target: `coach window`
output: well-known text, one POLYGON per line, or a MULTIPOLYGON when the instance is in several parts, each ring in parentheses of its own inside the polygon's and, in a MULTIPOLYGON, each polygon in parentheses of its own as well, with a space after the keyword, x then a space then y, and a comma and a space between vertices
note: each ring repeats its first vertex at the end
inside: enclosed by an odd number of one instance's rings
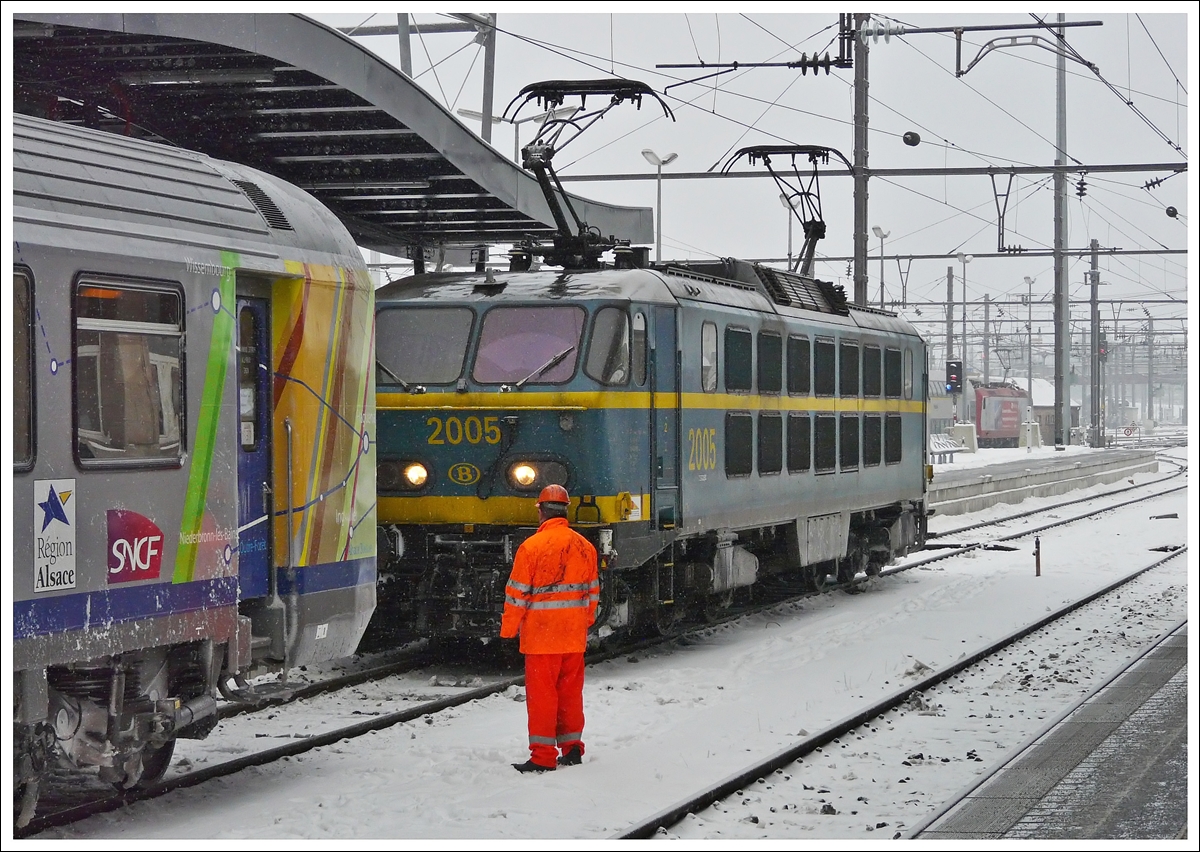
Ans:
POLYGON ((788 393, 792 395, 807 395, 811 393, 811 357, 810 342, 807 337, 789 336, 787 344, 787 359, 788 393))
POLYGON ((647 375, 647 346, 646 323, 645 315, 639 311, 633 316, 632 349, 632 358, 633 380, 636 385, 644 386, 647 375))
POLYGON ((913 354, 911 349, 906 349, 904 354, 903 394, 905 399, 912 399, 913 391, 913 354))
POLYGON ((398 386, 403 390, 419 385, 452 384, 461 376, 474 319, 473 310, 465 307, 414 308, 410 307, 381 307, 376 316, 376 381, 378 386, 398 386))
POLYGON ((752 338, 748 330, 726 327, 725 332, 725 390, 730 391, 749 391, 752 386, 752 338))
POLYGON ((839 457, 841 470, 856 470, 859 466, 859 418, 857 414, 842 414, 840 418, 840 440, 839 457))
POLYGON ((181 463, 183 451, 182 297, 178 289, 162 289, 96 280, 80 280, 75 295, 75 405, 76 451, 81 468, 131 466, 176 467, 181 463))
POLYGON ((882 363, 882 353, 878 346, 865 345, 863 349, 863 371, 862 380, 864 397, 879 398, 882 394, 882 381, 881 377, 882 363))
POLYGON ((900 350, 888 348, 885 353, 884 372, 884 390, 886 398, 900 398, 902 393, 902 379, 901 354, 900 350))
POLYGON ((815 342, 814 363, 814 375, 815 396, 835 396, 837 384, 836 377, 836 352, 834 342, 830 339, 822 339, 818 338, 815 342))
POLYGON ((824 472, 836 470, 837 454, 837 418, 830 414, 819 414, 815 417, 814 452, 814 467, 817 472, 824 472))
POLYGON ((811 466, 811 417, 806 413, 789 413, 787 424, 787 457, 788 473, 807 472, 811 466))
POLYGON ((596 312, 588 357, 584 365, 585 373, 602 384, 611 385, 622 385, 628 382, 630 362, 630 335, 628 314, 622 308, 604 307, 596 312))
POLYGON ((26 471, 32 469, 34 457, 34 406, 32 310, 33 287, 31 277, 23 271, 14 271, 13 278, 14 287, 13 390, 13 407, 14 415, 13 448, 14 471, 26 471))
POLYGON ((702 326, 701 341, 701 387, 704 392, 715 392, 717 388, 718 357, 717 350, 717 333, 715 324, 711 322, 704 322, 702 326))
POLYGON ((862 425, 862 462, 864 466, 877 466, 881 463, 882 449, 882 419, 880 415, 874 414, 868 414, 863 416, 862 425))
POLYGON ((890 414, 886 416, 885 431, 884 456, 886 464, 895 464, 900 462, 902 458, 902 419, 900 415, 890 414))
POLYGON ((858 398, 861 394, 859 375, 860 368, 859 361, 859 345, 855 342, 842 341, 840 345, 840 354, 839 373, 840 377, 839 388, 840 396, 844 398, 858 398))
POLYGON ((727 476, 747 476, 752 472, 753 458, 753 419, 748 412, 727 412, 725 418, 725 471, 727 476))
POLYGON ((780 335, 772 332, 760 332, 757 338, 758 354, 757 377, 759 394, 779 394, 782 389, 782 339, 780 335))
POLYGON ((783 452, 782 416, 779 412, 760 412, 758 419, 758 475, 777 474, 782 471, 783 452))

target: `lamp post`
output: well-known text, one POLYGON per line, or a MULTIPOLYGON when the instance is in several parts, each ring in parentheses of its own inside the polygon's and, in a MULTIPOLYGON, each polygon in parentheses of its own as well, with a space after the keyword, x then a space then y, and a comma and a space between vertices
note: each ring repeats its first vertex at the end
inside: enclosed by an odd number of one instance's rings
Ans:
MULTIPOLYGON (((960 252, 956 255, 962 266, 962 353, 964 380, 967 368, 967 346, 966 315, 967 309, 966 278, 965 269, 967 264, 973 260, 973 255, 971 255, 960 252)), ((963 403, 965 404, 966 395, 964 391, 963 398, 963 403)), ((965 416, 961 419, 965 420, 965 416)))
POLYGON ((873 226, 872 230, 874 234, 880 241, 880 310, 884 309, 885 305, 884 272, 884 241, 890 234, 890 232, 884 231, 878 226, 873 226))
POLYGON ((677 153, 672 153, 660 158, 652 149, 643 149, 641 153, 646 160, 657 168, 657 203, 656 218, 657 230, 656 253, 656 262, 662 262, 662 235, 661 220, 662 198, 662 167, 671 163, 678 157, 677 153))
POLYGON ((788 222, 788 232, 787 255, 788 261, 787 268, 789 272, 794 271, 793 264, 793 212, 797 210, 797 204, 799 203, 800 193, 787 194, 781 193, 779 197, 782 205, 788 212, 787 216, 788 222))
MULTIPOLYGON (((513 159, 520 166, 519 125, 534 121, 542 121, 552 118, 556 119, 571 116, 577 111, 579 107, 565 107, 514 120, 495 116, 490 117, 493 124, 504 123, 512 123, 514 130, 514 148, 513 159)), ((484 117, 481 112, 467 109, 458 109, 457 114, 464 117, 476 119, 482 121, 484 117)))
MULTIPOLYGON (((1033 377, 1032 356, 1032 287, 1035 282, 1031 277, 1025 275, 1024 280, 1028 288, 1027 304, 1028 310, 1027 330, 1028 334, 1027 339, 1028 392, 1029 396, 1029 404, 1027 414, 1027 423, 1031 423, 1033 419, 1033 402, 1032 381, 1033 377)), ((1026 425, 1027 437, 1027 453, 1032 451, 1032 443, 1031 426, 1026 425)))

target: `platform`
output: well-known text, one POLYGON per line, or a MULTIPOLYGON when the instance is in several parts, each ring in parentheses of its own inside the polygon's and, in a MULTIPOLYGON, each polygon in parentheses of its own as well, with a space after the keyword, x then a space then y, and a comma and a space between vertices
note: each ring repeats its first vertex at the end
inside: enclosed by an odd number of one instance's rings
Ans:
POLYGON ((1023 840, 1157 840, 1186 838, 1188 817, 1187 704, 1187 622, 1045 730, 950 807, 914 830, 911 836, 919 839, 1023 840))

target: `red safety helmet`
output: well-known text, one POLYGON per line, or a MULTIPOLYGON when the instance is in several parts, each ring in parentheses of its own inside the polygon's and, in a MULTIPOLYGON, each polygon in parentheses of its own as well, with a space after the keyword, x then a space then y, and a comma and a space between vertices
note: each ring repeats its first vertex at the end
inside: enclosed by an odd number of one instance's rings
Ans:
POLYGON ((544 487, 538 498, 538 505, 545 503, 553 503, 569 505, 570 499, 568 492, 562 485, 556 484, 551 484, 544 487))

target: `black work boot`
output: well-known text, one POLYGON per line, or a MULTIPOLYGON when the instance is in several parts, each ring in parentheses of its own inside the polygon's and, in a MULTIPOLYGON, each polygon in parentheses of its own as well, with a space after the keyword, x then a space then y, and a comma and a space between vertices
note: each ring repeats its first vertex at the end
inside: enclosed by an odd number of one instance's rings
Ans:
POLYGON ((580 746, 577 745, 572 747, 566 752, 558 758, 557 762, 559 766, 573 766, 580 765, 582 761, 582 752, 580 746))
POLYGON ((534 762, 531 759, 522 764, 512 764, 513 768, 522 773, 541 773, 555 770, 555 766, 543 766, 534 762))

